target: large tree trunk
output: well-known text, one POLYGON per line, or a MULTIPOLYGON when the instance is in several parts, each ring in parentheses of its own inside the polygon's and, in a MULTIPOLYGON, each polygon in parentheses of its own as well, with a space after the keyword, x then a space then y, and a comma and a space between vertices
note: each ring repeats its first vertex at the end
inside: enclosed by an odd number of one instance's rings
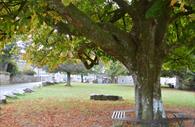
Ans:
MULTIPOLYGON (((144 14, 142 19, 142 16, 141 18, 142 22, 138 22, 140 21, 139 16, 137 20, 135 17, 135 23, 133 28, 132 29, 137 33, 135 34, 139 36, 136 36, 137 40, 135 43, 139 44, 136 51, 135 59, 133 63, 133 67, 135 87, 136 109, 136 116, 138 119, 147 120, 160 119, 165 116, 165 113, 163 108, 161 96, 160 79, 160 74, 161 68, 165 54, 164 53, 164 45, 163 40, 164 36, 164 32, 166 29, 166 22, 163 23, 161 27, 159 24, 155 22, 148 20, 145 19, 144 14)), ((159 23, 163 22, 163 18, 162 20, 159 20, 159 23)), ((151 126, 149 125, 143 125, 149 127, 151 126)))
POLYGON ((66 86, 71 86, 71 73, 69 72, 67 72, 67 81, 66 86))
MULTIPOLYGON (((146 80, 144 82, 140 82, 139 78, 141 77, 134 75, 133 76, 135 87, 135 100, 136 106, 135 104, 136 114, 136 118, 138 119, 145 120, 149 120, 165 118, 165 113, 162 102, 161 96, 161 92, 160 81, 159 82, 160 77, 158 75, 156 81, 150 81, 150 79, 146 79, 148 80, 149 80, 150 84, 146 84, 146 80)), ((149 127, 152 125, 148 124, 146 125, 141 125, 145 127, 149 127)), ((153 75, 151 75, 151 79, 153 79, 156 77, 153 75)), ((155 126, 159 126, 159 123, 158 125, 155 126)), ((144 78, 143 76, 142 78, 144 78)))
POLYGON ((151 85, 145 84, 147 82, 140 82, 139 79, 140 77, 136 75, 136 77, 134 74, 133 79, 134 77, 135 89, 135 93, 136 109, 136 118, 139 119, 149 120, 153 119, 153 88, 154 90, 153 85, 149 84, 151 85))
MULTIPOLYGON (((139 25, 142 26, 134 29, 140 30, 139 31, 138 35, 142 35, 138 37, 138 38, 140 46, 138 47, 137 48, 137 52, 135 57, 135 61, 133 65, 134 69, 134 76, 133 76, 135 84, 135 88, 136 108, 136 115, 137 119, 147 120, 160 119, 163 117, 164 112, 162 104, 161 96, 160 81, 160 75, 161 67, 163 59, 163 55, 156 46, 159 46, 162 40, 157 42, 156 42, 158 38, 154 35, 156 35, 156 26, 150 22, 146 21, 139 25)), ((142 126, 146 127, 150 127, 152 125, 148 124, 142 126)))
MULTIPOLYGON (((153 55, 151 58, 138 57, 141 58, 137 61, 140 63, 137 63, 137 68, 133 76, 135 86, 135 90, 136 112, 136 118, 138 119, 147 120, 160 119, 164 117, 165 117, 165 113, 162 102, 161 95, 160 76, 161 65, 162 61, 158 56, 158 54, 153 55)), ((149 127, 152 125, 148 124, 146 125, 142 125, 145 127, 149 127)), ((143 54, 138 54, 141 55, 145 55, 143 54)), ((159 126, 159 123, 158 125, 155 126, 159 126)))

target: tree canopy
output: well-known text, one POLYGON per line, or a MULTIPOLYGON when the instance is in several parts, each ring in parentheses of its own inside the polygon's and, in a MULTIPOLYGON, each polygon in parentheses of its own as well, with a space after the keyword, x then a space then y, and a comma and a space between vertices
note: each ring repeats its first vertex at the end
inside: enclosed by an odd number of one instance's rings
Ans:
MULTIPOLYGON (((55 50, 55 48, 60 49, 62 47, 65 54, 70 50, 74 57, 81 60, 87 69, 91 68, 94 65, 98 63, 98 57, 106 55, 110 56, 118 60, 127 68, 129 72, 133 74, 136 92, 136 117, 139 119, 151 120, 152 119, 158 119, 163 117, 163 110, 161 104, 161 95, 159 83, 160 71, 163 63, 170 57, 174 56, 181 50, 186 53, 185 48, 190 54, 194 54, 194 39, 195 31, 194 27, 195 21, 195 8, 193 0, 130 0, 100 0, 96 1, 92 0, 62 0, 2 0, 0 6, 0 19, 1 23, 0 28, 0 40, 4 43, 10 41, 11 38, 19 34, 27 35, 31 35, 33 40, 31 44, 36 49, 40 50, 42 46, 44 56, 49 56, 48 50, 55 51, 53 56, 60 56, 61 50, 55 50), (38 37, 38 41, 34 39, 38 37), (70 48, 72 44, 74 48, 70 48)), ((58 61, 52 60, 54 63, 58 61)), ((35 57, 40 57, 35 55, 35 57)))
MULTIPOLYGON (((81 10, 80 16, 74 18, 78 18, 85 14, 89 16, 94 27, 96 27, 94 23, 98 23, 97 29, 93 30, 90 24, 86 22, 85 30, 87 30, 88 25, 92 31, 85 31, 79 30, 73 25, 80 25, 75 22, 74 24, 67 21, 72 17, 64 17, 60 16, 60 12, 64 7, 54 9, 57 5, 62 6, 60 1, 48 1, 40 0, 36 1, 32 0, 17 0, 9 1, 1 1, 1 29, 1 46, 4 47, 5 42, 9 42, 12 37, 17 35, 24 34, 33 36, 33 44, 31 50, 35 49, 39 49, 44 46, 44 50, 49 50, 53 46, 60 51, 55 51, 54 56, 56 55, 60 56, 59 62, 64 61, 66 56, 75 56, 86 63, 89 62, 95 63, 86 52, 84 49, 88 48, 89 49, 96 47, 97 50, 102 49, 108 54, 118 59, 122 59, 120 56, 129 55, 129 52, 124 53, 123 47, 127 46, 130 52, 129 45, 135 48, 134 44, 125 44, 126 40, 124 39, 129 37, 125 32, 131 32, 132 35, 134 28, 133 25, 135 25, 132 20, 135 19, 135 15, 139 15, 141 12, 134 10, 141 3, 133 1, 120 1, 116 0, 106 1, 102 0, 96 1, 87 0, 83 1, 75 0, 63 1, 63 4, 68 7, 62 11, 70 9, 76 9, 75 7, 81 10), (102 38, 108 34, 98 31, 98 27, 108 32, 111 32, 114 40, 111 42, 107 39, 100 41, 98 37, 102 38), (102 34, 97 36, 93 35, 94 39, 89 39, 92 37, 86 37, 83 33, 90 34, 88 33, 95 34, 95 30, 102 34), (119 41, 125 41, 119 46, 116 41, 123 32, 122 40, 119 41), (123 53, 118 57, 111 52, 120 52, 122 48, 123 53), (93 42, 95 38, 98 38, 97 42, 102 44, 98 45, 93 42), (83 41, 72 43, 76 38, 83 41), (113 51, 114 42, 116 42, 115 51, 113 51), (78 49, 80 47, 79 55, 77 55, 78 49), (108 41, 112 45, 110 47, 108 41), (69 55, 73 52, 74 55, 69 55), (68 42, 65 45, 64 42, 68 42), (106 41, 106 43, 102 42, 106 41), (112 47, 112 49, 108 48, 112 47)), ((194 48, 194 44, 192 40, 194 40, 194 6, 192 1, 184 1, 168 0, 164 2, 158 0, 155 2, 151 2, 145 10, 149 8, 144 17, 148 19, 150 18, 154 18, 158 19, 162 12, 164 6, 169 6, 170 23, 169 28, 169 32, 167 32, 167 49, 173 50, 177 47, 187 44, 194 48), (182 43, 187 40, 189 42, 182 43)), ((46 51, 41 51, 40 57, 44 54, 48 54, 49 57, 53 53, 46 53, 46 51)), ((39 60, 40 65, 45 63, 47 60, 43 61, 39 60)), ((101 53, 96 52, 95 55, 101 55, 101 53)), ((58 60, 50 60, 57 63, 58 60)), ((133 49, 131 53, 133 57, 133 49)), ((93 67, 91 65, 87 68, 93 67)), ((55 67, 55 64, 51 65, 55 67)))

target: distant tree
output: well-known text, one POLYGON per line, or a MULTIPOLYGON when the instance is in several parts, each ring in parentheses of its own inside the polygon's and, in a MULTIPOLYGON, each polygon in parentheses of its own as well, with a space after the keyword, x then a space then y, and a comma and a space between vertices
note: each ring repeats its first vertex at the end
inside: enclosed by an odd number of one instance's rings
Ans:
POLYGON ((16 47, 15 44, 11 43, 13 44, 9 44, 7 45, 1 50, 0 55, 0 71, 10 72, 12 76, 13 75, 16 74, 17 70, 17 66, 15 62, 14 63, 14 59, 13 57, 15 53, 15 51, 14 51, 16 47))
POLYGON ((105 73, 109 75, 111 77, 112 83, 116 83, 115 78, 115 76, 123 75, 127 75, 128 73, 127 69, 119 62, 117 61, 110 61, 105 68, 105 73))
POLYGON ((9 72, 11 77, 14 76, 19 73, 18 67, 15 61, 13 60, 9 62, 7 68, 7 72, 9 72))
MULTIPOLYGON (((75 74, 81 74, 87 71, 87 70, 83 64, 81 63, 79 64, 63 64, 59 65, 55 71, 64 72, 68 73, 67 74, 67 82, 66 86, 71 86, 71 74, 77 73, 75 74)), ((81 79, 82 81, 82 76, 81 79)))

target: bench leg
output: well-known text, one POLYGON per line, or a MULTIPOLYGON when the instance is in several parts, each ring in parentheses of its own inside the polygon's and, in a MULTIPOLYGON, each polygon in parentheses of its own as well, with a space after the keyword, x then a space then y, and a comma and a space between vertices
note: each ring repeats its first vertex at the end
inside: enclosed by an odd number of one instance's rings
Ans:
POLYGON ((113 123, 112 127, 123 127, 123 121, 113 121, 113 123))
POLYGON ((178 121, 178 123, 179 127, 184 127, 184 121, 182 120, 180 121, 178 121))

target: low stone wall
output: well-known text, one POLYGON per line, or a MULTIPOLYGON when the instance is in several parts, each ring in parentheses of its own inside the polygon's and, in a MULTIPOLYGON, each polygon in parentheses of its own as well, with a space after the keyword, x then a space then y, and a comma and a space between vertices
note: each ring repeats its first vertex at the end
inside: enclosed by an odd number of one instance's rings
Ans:
POLYGON ((12 77, 11 76, 10 82, 11 84, 20 83, 26 83, 33 82, 37 82, 41 81, 41 78, 39 77, 35 77, 32 75, 17 75, 12 77))
POLYGON ((10 74, 7 72, 1 72, 0 70, 0 85, 3 85, 11 83, 10 82, 10 74))

